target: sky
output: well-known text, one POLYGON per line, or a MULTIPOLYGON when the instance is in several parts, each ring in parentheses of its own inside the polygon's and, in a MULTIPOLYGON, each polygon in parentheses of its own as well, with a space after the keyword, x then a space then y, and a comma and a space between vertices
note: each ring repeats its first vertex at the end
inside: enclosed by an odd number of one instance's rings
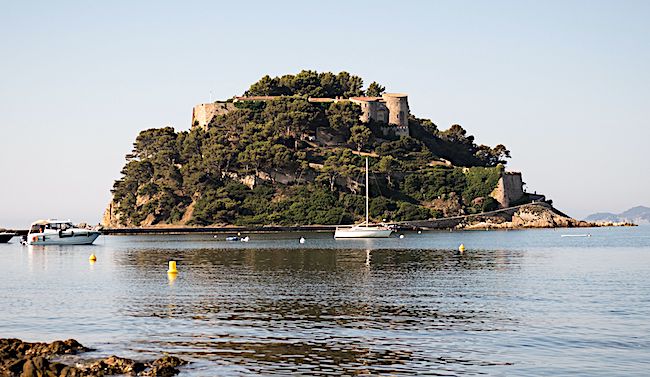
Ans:
POLYGON ((110 191, 140 130, 171 125, 180 131, 190 128, 192 106, 209 101, 239 95, 262 76, 296 73, 303 69, 338 72, 344 70, 364 78, 366 85, 377 80, 391 92, 408 92, 411 114, 433 120, 441 130, 459 123, 482 144, 505 144, 513 154, 507 168, 522 172, 527 190, 546 194, 556 207, 577 218, 599 211, 620 212, 637 205, 650 205, 649 143, 650 126, 650 1, 330 1, 321 3, 300 1, 180 1, 42 2, 1 0, 0 11, 0 227, 25 228, 37 218, 66 218, 97 224, 111 197, 110 191))

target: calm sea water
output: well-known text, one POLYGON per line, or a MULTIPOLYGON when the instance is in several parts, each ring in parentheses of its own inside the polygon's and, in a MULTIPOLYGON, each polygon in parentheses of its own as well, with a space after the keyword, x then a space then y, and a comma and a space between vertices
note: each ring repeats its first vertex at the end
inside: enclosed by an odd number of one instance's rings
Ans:
POLYGON ((333 241, 330 234, 305 234, 306 244, 298 244, 299 234, 252 235, 249 243, 231 243, 208 236, 101 236, 94 246, 30 248, 14 243, 0 246, 0 337, 16 337, 37 342, 72 337, 97 350, 89 356, 117 355, 146 359, 168 352, 194 362, 182 370, 184 376, 273 375, 413 375, 522 375, 648 376, 650 366, 650 227, 593 229, 406 233, 403 239, 333 241), (166 272, 168 259, 178 260, 179 276, 171 281, 166 272), (592 237, 564 237, 560 235, 589 233, 592 237), (462 242, 468 249, 463 255, 455 251, 462 242), (87 259, 92 252, 99 258, 93 265, 87 259))

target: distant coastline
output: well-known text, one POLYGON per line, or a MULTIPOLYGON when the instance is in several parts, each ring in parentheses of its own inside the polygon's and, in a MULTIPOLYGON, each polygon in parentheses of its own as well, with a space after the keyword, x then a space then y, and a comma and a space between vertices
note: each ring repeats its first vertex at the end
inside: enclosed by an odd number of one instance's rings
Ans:
POLYGON ((627 222, 639 225, 646 225, 650 224, 650 208, 643 206, 637 206, 620 213, 614 214, 616 213, 603 212, 595 213, 586 217, 584 221, 597 222, 610 222, 614 223, 627 222))

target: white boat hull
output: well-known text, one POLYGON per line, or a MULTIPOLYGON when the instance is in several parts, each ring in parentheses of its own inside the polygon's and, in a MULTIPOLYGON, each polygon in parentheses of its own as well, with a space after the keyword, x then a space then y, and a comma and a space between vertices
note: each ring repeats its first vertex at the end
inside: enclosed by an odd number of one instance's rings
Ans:
POLYGON ((81 231, 79 232, 69 232, 62 237, 57 233, 44 233, 30 234, 26 242, 30 245, 90 245, 97 239, 100 233, 96 231, 81 231))
POLYGON ((393 231, 390 229, 377 228, 367 227, 354 227, 352 228, 337 228, 334 235, 334 238, 389 238, 393 231))

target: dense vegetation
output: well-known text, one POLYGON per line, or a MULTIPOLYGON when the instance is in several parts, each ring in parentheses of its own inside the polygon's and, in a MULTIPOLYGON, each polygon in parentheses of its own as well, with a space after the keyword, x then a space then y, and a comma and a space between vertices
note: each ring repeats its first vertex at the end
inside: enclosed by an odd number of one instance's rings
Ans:
POLYGON ((148 129, 140 133, 122 171, 123 177, 113 185, 114 209, 123 225, 147 225, 159 223, 177 223, 201 225, 218 224, 328 224, 351 223, 360 219, 364 213, 363 162, 360 152, 370 153, 371 195, 370 215, 373 219, 394 221, 422 219, 457 213, 476 212, 495 208, 497 204, 489 195, 496 185, 509 152, 503 145, 492 147, 475 144, 474 139, 459 124, 441 132, 431 120, 410 117, 411 136, 398 138, 391 134, 384 135, 378 123, 362 124, 359 120, 360 108, 352 102, 310 103, 306 97, 328 97, 382 94, 384 87, 374 82, 364 91, 362 79, 344 72, 338 74, 304 71, 298 74, 272 78, 267 75, 251 86, 246 95, 282 95, 276 100, 237 103, 237 110, 214 118, 207 128, 194 127, 190 130, 177 132, 172 128, 148 129))

